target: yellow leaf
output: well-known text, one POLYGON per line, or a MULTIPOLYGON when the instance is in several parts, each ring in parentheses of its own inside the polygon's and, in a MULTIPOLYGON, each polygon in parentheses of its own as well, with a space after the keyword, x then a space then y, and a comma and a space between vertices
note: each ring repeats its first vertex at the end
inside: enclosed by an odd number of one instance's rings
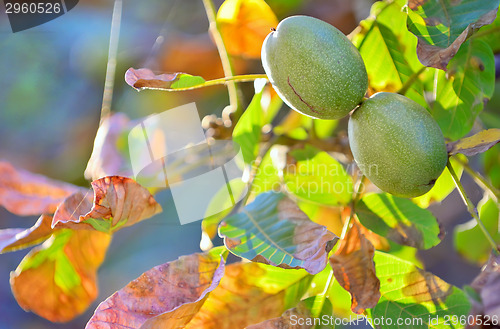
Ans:
POLYGON ((232 55, 236 55, 254 58, 260 58, 262 44, 266 36, 270 33, 270 29, 277 27, 278 21, 274 13, 264 0, 226 0, 221 6, 217 14, 217 22, 228 53, 232 55))
POLYGON ((500 129, 489 129, 480 132, 472 136, 447 144, 448 152, 451 155, 461 153, 467 156, 472 156, 486 151, 492 147, 496 144, 500 142, 500 129))

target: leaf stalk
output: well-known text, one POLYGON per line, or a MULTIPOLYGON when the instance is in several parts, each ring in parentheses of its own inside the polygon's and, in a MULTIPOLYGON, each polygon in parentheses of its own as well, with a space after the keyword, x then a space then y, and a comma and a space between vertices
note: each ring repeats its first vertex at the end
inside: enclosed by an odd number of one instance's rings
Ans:
POLYGON ((482 231, 488 241, 492 247, 493 251, 496 256, 500 255, 497 244, 496 243, 490 234, 487 230, 484 224, 481 220, 477 211, 476 207, 475 207, 466 193, 465 190, 453 168, 450 161, 448 160, 447 166, 450 173, 461 196, 466 206, 468 211, 473 217, 482 231))

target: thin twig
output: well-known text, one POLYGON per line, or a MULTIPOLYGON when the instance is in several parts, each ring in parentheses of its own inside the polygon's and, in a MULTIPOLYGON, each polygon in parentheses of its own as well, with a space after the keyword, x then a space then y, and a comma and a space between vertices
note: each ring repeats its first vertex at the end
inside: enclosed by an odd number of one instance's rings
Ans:
POLYGON ((492 196, 498 201, 500 200, 500 191, 496 188, 484 177, 479 173, 474 170, 467 162, 463 161, 458 157, 454 157, 455 160, 463 166, 465 171, 469 174, 482 189, 487 192, 492 196))
MULTIPOLYGON (((216 18, 216 11, 212 0, 202 0, 204 5, 208 20, 209 20, 209 31, 217 47, 219 53, 223 68, 224 74, 226 78, 234 76, 234 70, 231 58, 228 53, 223 39, 220 33, 216 18)), ((237 86, 234 82, 229 82, 227 85, 228 89, 230 105, 234 109, 235 113, 235 117, 238 118, 241 114, 241 103, 239 98, 239 94, 237 86)))
POLYGON ((106 73, 100 119, 100 123, 102 124, 103 120, 109 116, 111 112, 114 83, 117 59, 117 52, 119 40, 122 11, 122 0, 115 0, 112 17, 110 36, 106 73))
POLYGON ((348 219, 344 224, 340 239, 344 239, 347 234, 348 230, 349 232, 350 225, 355 215, 355 207, 361 196, 362 189, 363 189, 366 176, 362 175, 356 192, 351 202, 351 210, 350 215, 348 219))
POLYGON ((246 75, 237 75, 229 77, 220 78, 206 81, 197 85, 192 86, 188 87, 176 88, 152 87, 142 87, 142 89, 155 90, 165 91, 172 92, 187 91, 202 88, 214 86, 219 85, 226 85, 233 84, 237 82, 250 82, 254 81, 258 79, 268 79, 267 74, 248 74, 246 75))
POLYGON ((496 243, 488 231, 479 217, 477 210, 467 195, 461 183, 452 166, 450 161, 448 160, 447 166, 450 173, 467 208, 468 212, 472 215, 475 220, 493 249, 493 251, 497 256, 500 255, 497 244, 496 243))

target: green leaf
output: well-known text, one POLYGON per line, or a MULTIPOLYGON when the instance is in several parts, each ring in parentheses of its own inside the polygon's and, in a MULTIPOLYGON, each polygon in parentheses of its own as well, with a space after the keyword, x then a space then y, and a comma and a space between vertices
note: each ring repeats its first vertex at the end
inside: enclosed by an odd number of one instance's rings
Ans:
POLYGON ((471 34, 484 25, 490 24, 495 19, 497 10, 499 5, 499 0, 492 0, 488 1, 480 0, 464 0, 460 1, 446 0, 433 1, 429 0, 408 0, 408 18, 407 22, 408 28, 418 39, 417 53, 420 60, 424 65, 446 70, 447 64, 461 46, 471 34))
MULTIPOLYGON (((351 311, 351 297, 350 293, 340 286, 337 280, 333 279, 325 296, 330 300, 333 310, 333 315, 336 317, 349 320, 349 318, 353 319, 359 316, 351 311)), ((321 272, 315 275, 307 292, 306 296, 310 298, 314 298, 324 292, 325 287, 328 283, 328 279, 330 276, 332 271, 332 267, 328 266, 321 272)))
POLYGON ((233 132, 233 141, 240 146, 245 163, 250 164, 254 161, 258 154, 258 146, 260 141, 261 131, 263 120, 263 110, 261 104, 263 90, 264 84, 260 81, 256 82, 255 94, 251 102, 239 120, 233 132))
POLYGON ((487 43, 492 49, 494 53, 498 53, 500 50, 500 44, 498 41, 500 38, 500 15, 497 14, 497 16, 494 22, 488 25, 481 28, 473 37, 478 38, 483 41, 487 43))
POLYGON ((318 273, 326 267, 328 253, 332 248, 337 237, 323 226, 310 221, 294 202, 281 193, 267 192, 257 196, 255 200, 244 208, 241 212, 227 218, 222 222, 219 228, 219 235, 224 238, 225 245, 235 255, 255 261, 285 268, 302 268, 313 274, 318 273))
POLYGON ((500 145, 497 145, 481 155, 481 161, 483 165, 485 173, 490 179, 494 187, 500 188, 500 145))
POLYGON ((262 159, 258 168, 255 174, 252 184, 251 196, 254 197, 262 193, 267 192, 273 190, 278 190, 281 188, 280 169, 279 170, 276 163, 278 157, 283 159, 279 161, 286 161, 285 157, 286 155, 286 148, 281 145, 275 145, 271 147, 271 148, 262 159))
POLYGON ((431 113, 438 123, 445 137, 455 140, 463 137, 470 131, 478 115, 483 109, 484 103, 492 97, 494 91, 495 77, 495 69, 494 56, 490 47, 482 41, 473 39, 464 44, 448 66, 449 72, 438 71, 434 92, 435 99, 431 107, 431 113))
POLYGON ((415 265, 415 266, 423 268, 423 263, 419 260, 418 255, 418 249, 411 247, 398 244, 389 240, 388 242, 390 246, 390 249, 386 252, 394 256, 409 262, 415 265))
MULTIPOLYGON (((422 208, 427 208, 431 204, 435 202, 440 202, 444 200, 456 187, 452 177, 449 171, 446 167, 430 191, 423 195, 418 197, 411 200, 422 208)), ((459 178, 461 177, 463 170, 463 166, 457 161, 453 158, 449 158, 455 171, 459 178)))
POLYGON ((234 199, 239 200, 238 196, 240 196, 246 190, 247 184, 240 179, 233 179, 231 182, 222 187, 215 195, 210 202, 207 208, 206 215, 202 221, 202 231, 211 239, 216 236, 219 222, 230 213, 234 205, 234 203, 230 196, 227 192, 230 187, 234 199), (220 209, 226 209, 218 213, 214 214, 214 212, 220 209), (207 215, 212 214, 214 215, 207 215))
POLYGON ((335 129, 338 125, 339 121, 337 120, 327 120, 315 119, 313 122, 316 135, 319 139, 325 139, 331 137, 335 129))
POLYGON ((307 144, 304 149, 295 149, 289 153, 296 161, 295 166, 287 166, 284 176, 284 182, 287 190, 302 199, 321 204, 330 205, 349 204, 353 193, 353 186, 351 178, 346 172, 342 165, 334 159, 327 153, 319 150, 307 144))
POLYGON ((372 193, 364 196, 359 202, 356 207, 356 213, 362 225, 376 233, 392 240, 397 243, 421 249, 428 249, 440 243, 440 229, 436 219, 428 210, 420 208, 408 199, 393 196, 387 193, 377 194, 372 193))
MULTIPOLYGON (((372 7, 370 17, 361 22, 352 40, 354 45, 358 47, 366 66, 371 88, 375 91, 386 91, 397 92, 411 76, 422 67, 414 51, 417 43, 416 39, 406 28, 406 15, 400 8, 407 3, 402 0, 392 2, 380 1, 375 3, 372 7)), ((423 97, 423 88, 421 82, 417 80, 407 92, 407 96, 422 105, 427 106, 423 97)))
POLYGON ((333 309, 332 304, 329 298, 325 298, 322 296, 314 296, 303 300, 300 302, 309 310, 312 319, 309 321, 313 321, 313 319, 327 319, 330 321, 323 321, 319 324, 316 324, 311 327, 313 329, 328 329, 332 327, 326 322, 331 322, 332 317, 333 313, 333 309))
MULTIPOLYGON (((459 317, 468 315, 470 304, 465 293, 459 289, 445 282, 440 278, 422 270, 407 262, 390 255, 377 251, 375 257, 376 271, 381 283, 380 290, 382 296, 376 307, 367 310, 368 319, 374 323, 380 323, 375 327, 380 329, 407 328, 450 328, 450 317, 455 315, 459 317), (397 326, 396 321, 402 321, 402 325, 397 326), (447 318, 448 324, 443 323, 447 318), (387 322, 392 319, 391 325, 387 322), (383 316, 385 321, 381 321, 383 316)), ((465 326, 454 323, 453 328, 458 329, 465 326)))
MULTIPOLYGON (((479 265, 483 264, 488 260, 491 250, 491 246, 485 238, 483 233, 475 219, 471 219, 471 220, 463 224, 456 226, 454 232, 454 244, 457 251, 466 259, 471 262, 479 265)), ((478 205, 480 219, 484 224, 487 230, 496 242, 500 244, 500 236, 499 227, 500 215, 498 203, 486 196, 478 205)))

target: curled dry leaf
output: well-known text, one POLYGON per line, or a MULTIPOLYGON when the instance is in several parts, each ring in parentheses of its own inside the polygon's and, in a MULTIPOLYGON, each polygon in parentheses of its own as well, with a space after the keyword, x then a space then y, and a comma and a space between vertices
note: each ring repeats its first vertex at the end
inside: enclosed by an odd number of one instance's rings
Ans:
POLYGON ((312 276, 303 271, 292 271, 256 263, 236 263, 227 265, 225 273, 218 287, 213 290, 200 310, 184 329, 223 329, 244 328, 252 324, 258 323, 279 316, 286 310, 296 305, 310 286, 312 276))
POLYGON ((156 267, 146 272, 100 304, 94 315, 87 324, 86 329, 124 329, 183 328, 199 310, 207 298, 209 293, 215 289, 224 275, 224 258, 215 249, 213 252, 183 256, 176 260, 156 267))
POLYGON ((361 232, 357 223, 353 223, 345 238, 341 241, 338 249, 330 258, 330 263, 333 269, 335 277, 342 287, 351 294, 352 304, 351 309, 354 313, 361 314, 367 308, 375 307, 380 299, 380 282, 375 273, 375 265, 373 259, 375 250, 373 246, 370 242, 361 232))
POLYGON ((461 45, 477 30, 482 26, 490 24, 495 20, 498 8, 498 1, 467 0, 461 1, 449 1, 437 3, 438 2, 427 0, 408 0, 409 11, 407 24, 410 31, 418 37, 417 52, 418 58, 423 65, 437 68, 445 71, 448 63, 455 55, 458 51, 461 45))
POLYGON ((126 160, 120 150, 118 144, 119 140, 131 129, 132 125, 128 117, 122 113, 115 113, 110 116, 105 118, 100 125, 95 138, 94 143, 93 150, 84 173, 85 177, 90 180, 96 180, 105 176, 117 175, 122 176, 132 176, 132 171, 130 165, 130 161, 126 160))
POLYGON ((10 163, 4 162, 0 162, 0 205, 4 207, 9 211, 17 215, 25 216, 34 215, 39 215, 43 213, 50 214, 54 213, 58 205, 69 195, 79 190, 77 186, 62 182, 50 179, 42 175, 36 174, 23 170, 15 168, 10 163))
POLYGON ((52 216, 46 215, 42 215, 31 228, 25 229, 8 229, 0 230, 0 253, 4 253, 26 248, 42 242, 49 238, 55 230, 51 229, 52 216))
POLYGON ((202 85, 206 82, 202 77, 194 76, 184 73, 166 73, 157 75, 152 71, 150 69, 144 68, 139 69, 129 68, 125 75, 125 82, 137 90, 149 89, 164 90, 168 91, 172 90, 189 88, 202 85))
POLYGON ((232 253, 250 260, 284 268, 302 268, 312 274, 316 274, 322 271, 327 264, 328 253, 339 238, 324 227, 311 221, 290 198, 281 193, 271 192, 261 193, 250 205, 244 208, 241 212, 227 218, 220 224, 219 235, 224 238, 225 245, 232 253))
POLYGON ((270 33, 271 28, 275 28, 278 24, 278 20, 274 13, 267 3, 263 0, 226 0, 221 6, 217 14, 217 22, 227 50, 231 55, 242 56, 253 58, 260 58, 262 45, 266 36, 270 33))
POLYGON ((92 182, 92 187, 94 191, 93 200, 93 206, 89 194, 78 193, 68 197, 65 201, 57 210, 54 216, 52 227, 70 227, 74 229, 90 229, 90 226, 94 229, 102 232, 111 233, 123 227, 131 226, 156 214, 162 211, 161 207, 155 200, 149 191, 130 178, 115 176, 108 176, 92 182))
POLYGON ((27 311, 31 311, 52 322, 66 322, 85 311, 97 296, 97 269, 104 259, 106 251, 110 241, 110 236, 100 232, 92 231, 58 230, 44 244, 35 248, 24 258, 15 271, 11 273, 10 283, 14 296, 21 307, 27 311))
MULTIPOLYGON (((493 316, 500 317, 500 296, 498 292, 500 289, 500 257, 492 255, 489 260, 480 273, 471 284, 472 288, 476 291, 480 298, 477 301, 472 299, 472 307, 470 315, 476 318, 486 319, 486 315, 490 317, 490 320, 493 316)), ((467 328, 482 328, 481 325, 477 325, 473 323, 467 326, 467 328)))
POLYGON ((500 129, 493 128, 493 129, 484 130, 472 136, 461 139, 457 141, 453 142, 447 144, 448 153, 451 155, 461 153, 467 156, 473 156, 485 152, 495 145, 500 142, 500 129))

